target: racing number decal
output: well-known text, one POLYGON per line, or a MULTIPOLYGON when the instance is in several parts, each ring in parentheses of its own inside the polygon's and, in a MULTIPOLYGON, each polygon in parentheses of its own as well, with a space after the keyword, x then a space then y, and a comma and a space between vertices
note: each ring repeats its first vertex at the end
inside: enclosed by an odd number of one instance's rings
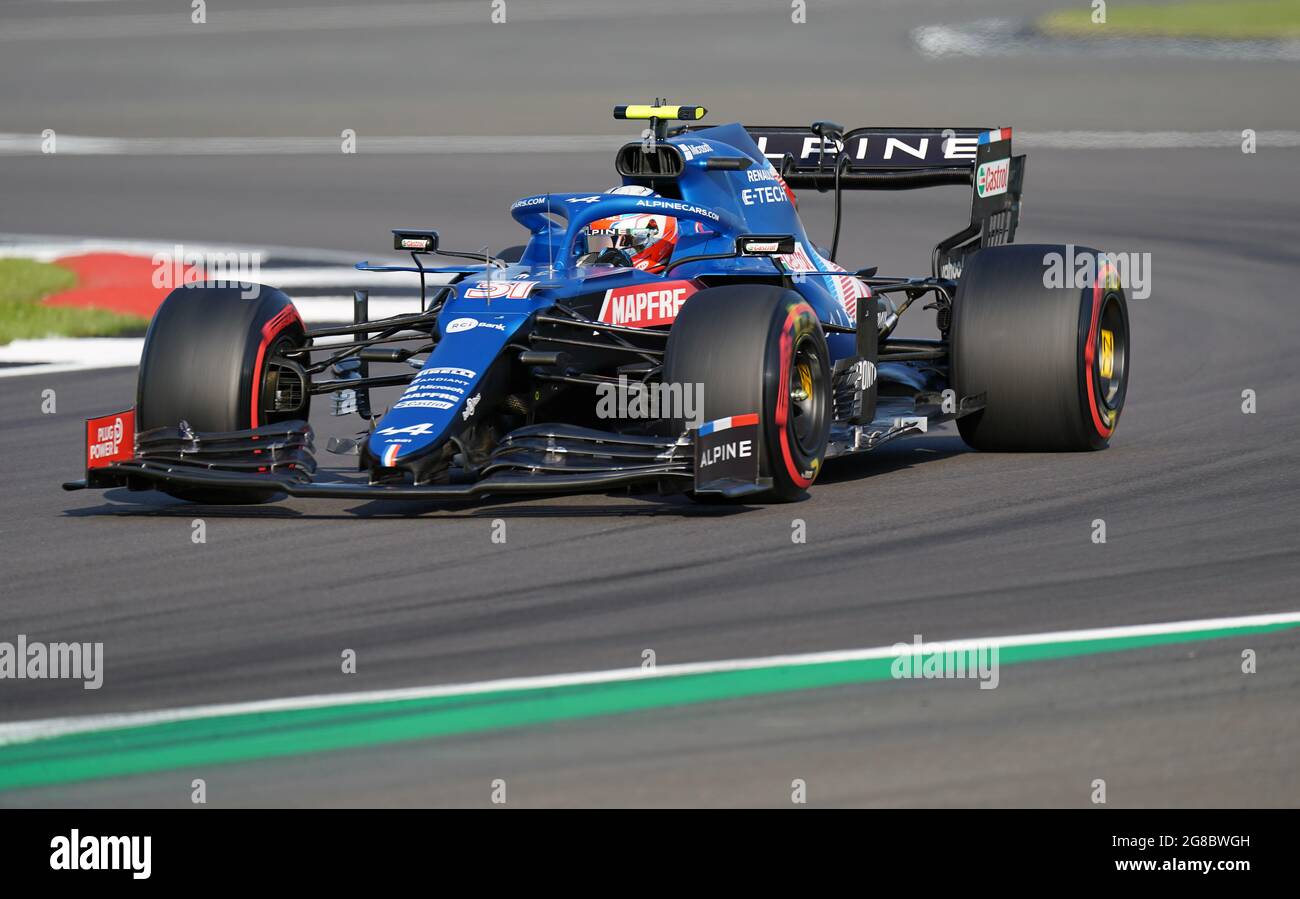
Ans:
POLYGON ((537 286, 538 282, 521 280, 500 280, 479 282, 464 289, 462 297, 466 299, 526 299, 537 286))

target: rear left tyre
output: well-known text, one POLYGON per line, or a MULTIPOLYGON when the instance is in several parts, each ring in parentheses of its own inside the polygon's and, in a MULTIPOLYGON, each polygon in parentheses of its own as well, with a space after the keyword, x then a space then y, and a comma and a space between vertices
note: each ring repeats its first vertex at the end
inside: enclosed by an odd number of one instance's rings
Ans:
POLYGON ((1045 275, 1051 255, 1098 258, 1095 249, 1054 245, 1010 245, 982 249, 967 259, 954 299, 951 331, 953 384, 962 398, 982 397, 983 409, 958 419, 959 434, 970 447, 985 451, 1044 452, 1099 450, 1106 447, 1117 426, 1127 392, 1130 353, 1129 322, 1125 294, 1116 274, 1103 266, 1087 286, 1047 286, 1045 275))

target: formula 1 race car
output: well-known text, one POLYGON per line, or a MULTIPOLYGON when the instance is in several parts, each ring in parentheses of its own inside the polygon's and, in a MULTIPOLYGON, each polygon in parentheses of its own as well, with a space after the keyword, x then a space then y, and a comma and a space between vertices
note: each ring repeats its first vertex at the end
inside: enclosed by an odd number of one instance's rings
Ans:
POLYGON ((1066 246, 1012 244, 1018 223, 1025 157, 1012 155, 1010 128, 865 128, 848 131, 829 121, 802 127, 699 126, 704 108, 656 104, 616 107, 615 118, 649 121, 642 139, 618 149, 614 162, 622 183, 611 190, 530 195, 512 204, 511 215, 530 234, 527 243, 494 256, 445 250, 435 230, 396 229, 393 247, 411 254, 413 265, 357 265, 362 271, 407 271, 421 278, 421 311, 370 321, 367 293, 357 291, 353 323, 307 329, 289 297, 274 287, 202 283, 175 289, 158 309, 145 339, 135 408, 87 421, 86 477, 64 488, 128 486, 206 503, 264 502, 282 497, 445 499, 490 494, 593 491, 636 485, 702 498, 786 501, 800 497, 830 458, 865 451, 952 419, 971 448, 998 451, 1078 451, 1105 448, 1122 412, 1128 376, 1128 313, 1118 272, 1103 261, 1084 283, 1048 284, 1045 260, 1066 246), (837 265, 842 191, 908 189, 947 184, 973 185, 971 223, 934 247, 930 276, 902 279, 837 265), (331 440, 331 451, 356 454, 360 475, 317 473, 309 406, 320 395, 332 395, 332 413, 358 415, 365 424, 355 440, 331 440), (795 189, 833 191, 836 221, 829 250, 812 243, 796 211, 795 189), (929 340, 894 337, 900 316, 921 297, 936 314, 938 334, 929 340), (372 407, 371 390, 404 385, 400 399, 380 415, 372 407), (447 268, 426 265, 434 254, 462 261, 447 268))

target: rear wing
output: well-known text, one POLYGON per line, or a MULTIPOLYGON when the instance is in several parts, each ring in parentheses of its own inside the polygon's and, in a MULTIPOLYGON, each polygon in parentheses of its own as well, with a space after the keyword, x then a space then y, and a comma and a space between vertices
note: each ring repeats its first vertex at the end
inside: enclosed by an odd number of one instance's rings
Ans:
MULTIPOLYGON (((959 277, 964 257, 975 249, 1013 242, 1018 222, 1026 157, 1011 155, 1011 128, 857 128, 838 138, 834 132, 817 126, 745 126, 759 149, 792 188, 813 188, 820 192, 847 190, 903 190, 954 184, 973 187, 970 225, 936 245, 931 257, 934 276, 959 277)), ((675 133, 699 129, 695 126, 682 126, 675 133)))

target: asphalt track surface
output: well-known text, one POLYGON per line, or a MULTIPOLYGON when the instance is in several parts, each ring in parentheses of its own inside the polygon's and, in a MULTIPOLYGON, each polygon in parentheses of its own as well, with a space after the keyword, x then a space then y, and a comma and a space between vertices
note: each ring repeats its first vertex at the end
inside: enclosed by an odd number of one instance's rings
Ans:
MULTIPOLYGON (((1298 259, 1296 151, 1223 150, 1030 152, 1021 241, 1067 241, 1153 255, 1152 296, 1131 301, 1133 370, 1124 418, 1109 450, 1080 456, 974 454, 948 429, 829 466, 808 500, 791 506, 714 509, 659 497, 593 496, 501 501, 442 511, 415 504, 289 501, 258 508, 191 507, 154 495, 63 493, 57 483, 79 472, 81 418, 130 405, 135 373, 125 370, 8 379, 0 393, 0 449, 7 480, 0 530, 5 552, 0 637, 105 642, 104 688, 85 692, 77 682, 11 681, 0 683, 0 722, 637 666, 647 648, 664 664, 963 638, 1286 611, 1297 609, 1297 315, 1290 292, 1298 259), (357 674, 339 673, 342 649, 358 652, 357 674), (57 415, 41 415, 42 390, 57 391, 57 415), (192 519, 206 521, 207 543, 191 543, 192 519), (794 518, 806 522, 807 543, 790 541, 794 518), (1258 413, 1242 414, 1245 389, 1257 392, 1258 413), (1090 540, 1095 518, 1107 524, 1105 545, 1090 540), (506 522, 507 543, 490 540, 495 519, 506 522)), ((1288 805, 1300 804, 1300 641, 1294 632, 1008 667, 996 691, 960 681, 862 684, 377 747, 0 793, 0 805, 189 805, 191 778, 206 778, 210 805, 488 805, 494 778, 507 780, 510 805, 787 805, 797 777, 814 805, 1090 805, 1091 781, 1106 779, 1109 805, 1288 805), (1258 674, 1240 673, 1244 648, 1258 652, 1258 674)), ((8 158, 0 162, 0 231, 288 244, 381 253, 387 227, 427 223, 463 247, 514 243, 507 203, 539 189, 602 188, 614 181, 608 154, 370 157, 346 158, 8 158)), ((1092 73, 1102 86, 1055 98, 1081 76, 1039 60, 924 64, 892 45, 913 25, 971 15, 950 4, 886 5, 860 40, 884 61, 853 76, 887 82, 893 61, 910 77, 879 106, 907 122, 959 119, 1047 128, 1297 128, 1296 102, 1246 106, 1295 73, 1279 65, 1109 62, 1092 73), (982 102, 954 110, 952 92, 981 94, 982 102), (1012 99, 977 87, 1026 83, 1012 99), (1215 84, 1199 101, 1171 86, 1215 84)), ((752 119, 882 121, 862 93, 817 92, 846 70, 816 56, 773 75, 798 103, 749 106, 760 52, 791 36, 745 20, 748 67, 683 77, 679 50, 601 50, 600 78, 559 77, 556 98, 592 106, 582 117, 560 101, 557 122, 521 104, 502 128, 488 115, 461 133, 600 132, 610 90, 653 95, 659 65, 671 96, 739 106, 752 119), (622 83, 627 56, 649 67, 622 83)), ((179 99, 132 100, 164 89, 142 75, 202 68, 220 86, 222 53, 256 54, 245 40, 178 50, 169 42, 153 69, 100 59, 102 78, 84 79, 88 55, 57 65, 37 42, 6 43, 0 66, 51 65, 12 102, 17 131, 57 113, 75 133, 117 133, 202 134, 213 120, 186 119, 179 99)), ((899 273, 922 273, 931 243, 960 225, 968 200, 960 189, 848 198, 844 258, 899 273)), ((436 133, 391 119, 399 101, 374 74, 365 93, 373 108, 304 78, 270 98, 227 86, 224 113, 248 109, 248 134, 282 110, 281 133, 308 133, 314 115, 365 113, 386 133, 436 133)), ((340 34, 284 31, 275 38, 292 60, 313 49, 349 60, 405 51, 409 30, 358 32, 356 54, 340 34)), ((626 37, 628 22, 612 16, 529 31, 523 45, 561 47, 576 27, 589 48, 626 37)), ((438 121, 505 97, 505 75, 489 72, 438 121)), ((824 198, 805 196, 801 208, 814 236, 828 232, 824 198)), ((445 50, 460 55, 495 37, 462 29, 445 50)), ((319 443, 353 425, 318 416, 319 443)), ((502 61, 518 76, 535 50, 502 61)), ((15 14, 48 15, 52 4, 26 3, 15 14)), ((110 39, 79 44, 125 53, 110 39)))

